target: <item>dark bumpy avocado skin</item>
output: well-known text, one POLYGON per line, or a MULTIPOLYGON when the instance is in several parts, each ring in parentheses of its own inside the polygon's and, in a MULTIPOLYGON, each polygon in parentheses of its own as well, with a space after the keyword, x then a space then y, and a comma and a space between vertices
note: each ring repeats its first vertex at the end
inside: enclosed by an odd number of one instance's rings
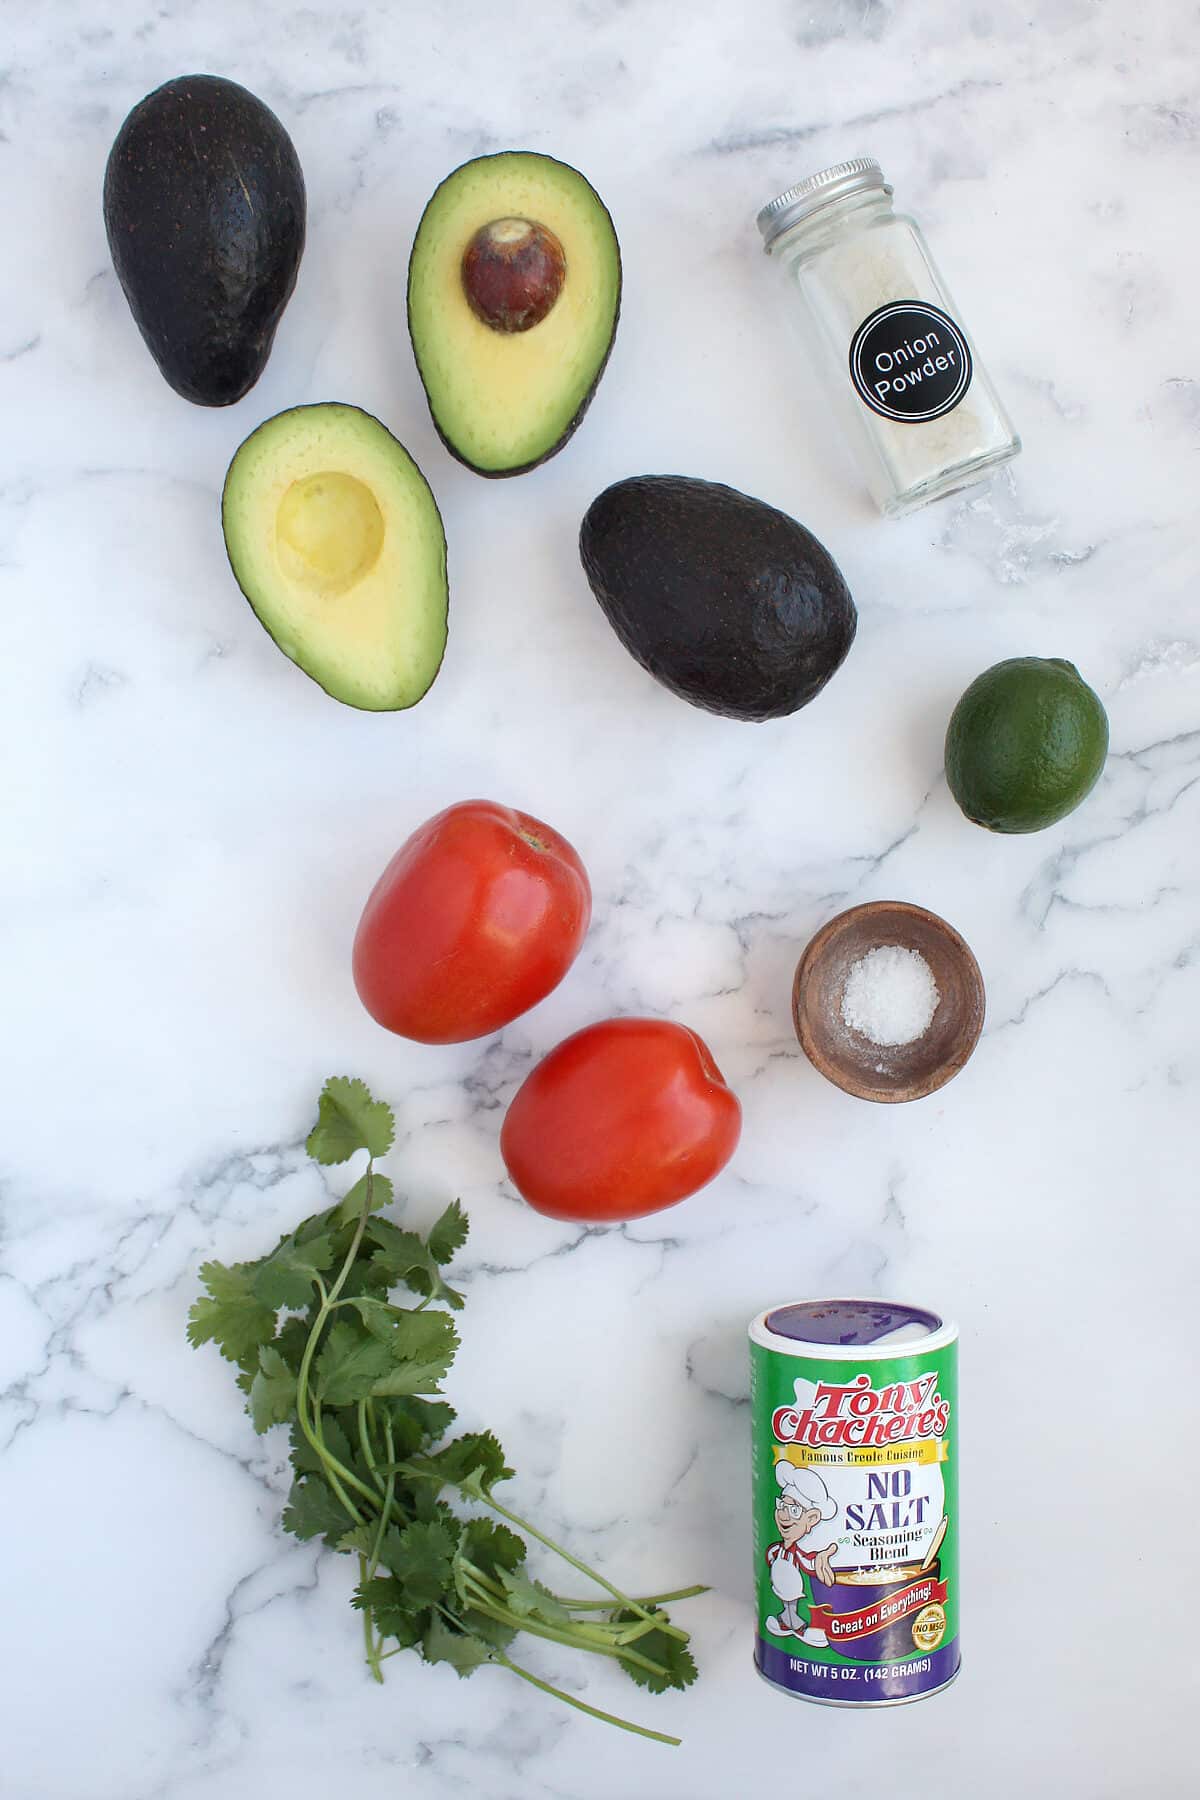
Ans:
MULTIPOLYGON (((623 266, 621 262, 619 243, 610 213, 593 189, 594 197, 612 227, 617 259, 617 294, 609 342, 594 378, 575 415, 557 441, 537 457, 517 467, 489 470, 471 462, 444 432, 437 418, 427 387, 425 392, 432 422, 443 445, 454 458, 473 472, 489 479, 502 479, 527 473, 539 467, 561 451, 576 432, 588 410, 611 356, 620 319, 623 293, 623 266)), ((459 165, 440 183, 424 209, 418 228, 441 190, 466 163, 459 165)), ((411 297, 406 308, 410 340, 420 369, 413 332, 411 297)), ((411 295, 411 260, 408 289, 411 295)))
POLYGON ((104 183, 104 219, 114 266, 138 328, 167 382, 183 397, 200 405, 223 406, 238 401, 262 375, 281 315, 294 287, 305 238, 306 204, 303 176, 292 142, 277 117, 255 96, 234 82, 208 75, 189 75, 170 81, 143 99, 126 118, 110 152, 104 183))
POLYGON ((592 590, 618 636, 638 662, 672 692, 695 705, 732 718, 757 721, 786 716, 814 699, 843 661, 855 637, 857 612, 843 577, 821 542, 790 516, 722 484, 675 476, 642 476, 614 483, 593 502, 582 522, 579 552, 592 590))

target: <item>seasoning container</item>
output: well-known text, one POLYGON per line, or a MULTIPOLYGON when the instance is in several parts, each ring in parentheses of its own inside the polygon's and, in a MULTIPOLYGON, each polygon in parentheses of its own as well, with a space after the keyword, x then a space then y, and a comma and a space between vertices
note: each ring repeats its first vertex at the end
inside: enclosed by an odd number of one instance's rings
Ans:
POLYGON ((762 1313, 750 1324, 754 1547, 757 1620, 754 1662, 766 1680, 790 1695, 861 1708, 901 1703, 933 1694, 953 1681, 960 1666, 957 1489, 957 1328, 929 1309, 877 1300, 849 1298, 793 1302, 762 1313))
POLYGON ((873 900, 844 911, 823 925, 806 947, 796 968, 792 996, 793 1018, 801 1046, 814 1068, 846 1093, 871 1102, 902 1103, 922 1099, 942 1088, 964 1068, 980 1039, 987 1006, 981 970, 967 942, 952 925, 928 909, 904 901, 873 900))
POLYGON ((823 372, 832 402, 858 451, 870 491, 885 515, 895 517, 974 483, 1017 454, 1021 445, 914 219, 893 210, 891 189, 875 159, 858 157, 806 178, 771 201, 757 216, 766 251, 781 265, 799 291, 801 316, 823 372))

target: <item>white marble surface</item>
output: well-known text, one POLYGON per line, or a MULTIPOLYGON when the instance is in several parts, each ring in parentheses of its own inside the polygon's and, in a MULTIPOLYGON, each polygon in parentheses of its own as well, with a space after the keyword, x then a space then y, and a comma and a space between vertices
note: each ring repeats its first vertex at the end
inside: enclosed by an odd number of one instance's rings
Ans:
POLYGON ((0 177, 8 254, 0 305, 0 739, 4 784, 0 1501, 5 1567, 0 1649, 4 1800, 315 1800, 328 1793, 444 1800, 737 1800, 754 1793, 1182 1798, 1196 1790, 1195 1142, 1200 1090, 1200 654, 1195 549, 1200 443, 1195 213, 1200 134, 1195 0, 958 0, 532 5, 99 4, 8 8, 0 57, 0 177), (686 1739, 678 1752, 608 1733, 490 1670, 469 1682, 400 1657, 382 1693, 365 1678, 345 1569, 280 1535, 281 1446, 253 1436, 224 1365, 182 1338, 201 1258, 256 1253, 321 1199, 299 1147, 325 1074, 355 1071, 398 1104, 402 1141, 390 1165, 419 1222, 459 1193, 472 1213, 465 1342, 452 1387, 466 1420, 495 1424, 520 1472, 512 1495, 629 1584, 712 1583, 692 1606, 701 1684, 658 1702, 552 1654, 535 1664, 686 1739), (963 1322, 965 1674, 945 1697, 866 1719, 783 1699, 755 1679, 750 1661, 745 1320, 768 1301, 832 1289, 913 1296, 963 1322), (1010 479, 896 525, 874 517, 779 329, 774 271, 757 253, 753 211, 792 177, 858 152, 877 154, 927 229, 1027 443, 1010 479), (561 458, 518 482, 483 483, 451 461, 431 430, 406 338, 402 287, 415 220, 437 180, 467 155, 517 144, 579 164, 609 201, 625 251, 626 305, 613 359, 588 420, 561 458), (412 715, 372 718, 335 706, 276 652, 231 583, 216 515, 222 473, 240 437, 281 406, 329 397, 375 409, 418 457, 442 505, 450 544, 453 636, 440 681, 412 715), (265 378, 231 413, 192 409, 168 391, 138 339, 107 259, 98 199, 106 150, 128 107, 162 79, 198 68, 238 77, 276 108, 295 137, 311 195, 309 248, 265 378), (796 513, 831 545, 860 603, 859 643, 824 698, 794 719, 758 728, 701 715, 651 683, 621 649, 589 595, 575 556, 579 516, 605 483, 646 470, 721 478, 796 513), (479 791, 540 813, 576 841, 594 877, 596 921, 577 969, 556 995, 493 1042, 427 1051, 383 1035, 357 1005, 348 944, 367 886, 406 832, 437 807, 479 791), (745 1104, 743 1148, 717 1185, 678 1210, 610 1234, 581 1233, 530 1214, 504 1183, 496 1145, 501 1109, 532 1058, 584 1021, 641 1008, 701 1029, 745 1104), (970 1069, 939 1097, 901 1110, 860 1106, 821 1082, 792 1041, 789 978, 807 936, 846 902, 911 897, 948 915, 976 947, 990 988, 989 1027, 970 1069), (1002 655, 1072 657, 1110 706, 1113 751, 1104 783, 1080 813, 1039 837, 994 840, 959 817, 940 773, 943 725, 964 684, 1002 655))

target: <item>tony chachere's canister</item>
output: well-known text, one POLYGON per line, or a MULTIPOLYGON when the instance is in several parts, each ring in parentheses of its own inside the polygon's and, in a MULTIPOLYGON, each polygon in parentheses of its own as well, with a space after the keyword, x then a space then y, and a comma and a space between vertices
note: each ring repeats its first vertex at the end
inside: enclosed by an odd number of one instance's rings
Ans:
POLYGON ((960 1663, 957 1488, 957 1328, 927 1309, 868 1299, 835 1299, 784 1304, 759 1315, 750 1326, 755 1581, 757 1614, 755 1661, 762 1676, 787 1693, 833 1704, 865 1706, 906 1702, 938 1691, 955 1678, 960 1663))

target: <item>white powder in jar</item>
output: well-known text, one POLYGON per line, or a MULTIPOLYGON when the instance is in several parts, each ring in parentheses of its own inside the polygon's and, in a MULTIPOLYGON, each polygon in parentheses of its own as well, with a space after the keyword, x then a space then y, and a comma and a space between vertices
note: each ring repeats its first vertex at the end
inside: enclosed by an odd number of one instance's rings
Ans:
POLYGON ((931 969, 919 952, 902 946, 884 945, 871 949, 851 966, 842 998, 841 1015, 846 1026, 880 1046, 893 1047, 911 1043, 927 1031, 941 999, 931 969))
MULTIPOLYGON (((870 431, 893 484, 901 494, 960 465, 1001 449, 1012 441, 1012 429, 983 371, 979 368, 958 405, 937 419, 917 424, 858 414, 870 431)), ((895 228, 833 246, 809 279, 834 289, 846 314, 833 328, 845 336, 851 320, 860 320, 884 304, 911 299, 945 303, 945 295, 936 282, 918 245, 903 231, 895 228)))
MULTIPOLYGON (((977 352, 970 348, 972 376, 960 400, 931 418, 905 408, 901 419, 882 414, 862 400, 849 373, 848 356, 859 329, 883 307, 909 305, 940 310, 962 334, 960 317, 916 225, 905 215, 892 215, 889 203, 876 195, 859 209, 826 208, 788 232, 772 250, 798 287, 828 393, 848 435, 857 445, 871 491, 885 514, 896 515, 943 493, 952 492, 1018 452, 1020 443, 977 352)), ((867 365, 890 381, 892 360, 867 365)), ((933 373, 931 366, 917 363, 922 378, 933 373)), ((940 351, 952 347, 938 340, 940 351)))

